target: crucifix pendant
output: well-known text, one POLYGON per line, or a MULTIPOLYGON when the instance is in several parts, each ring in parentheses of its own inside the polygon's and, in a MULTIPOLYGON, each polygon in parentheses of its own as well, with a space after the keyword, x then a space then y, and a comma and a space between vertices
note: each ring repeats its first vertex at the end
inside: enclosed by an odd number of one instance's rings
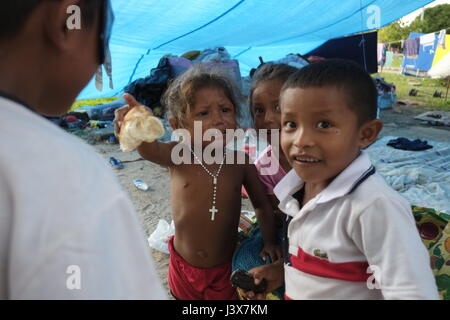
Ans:
POLYGON ((218 211, 215 206, 214 204, 213 206, 210 210, 209 208, 209 212, 211 212, 211 221, 214 221, 215 217, 215 215, 218 211))

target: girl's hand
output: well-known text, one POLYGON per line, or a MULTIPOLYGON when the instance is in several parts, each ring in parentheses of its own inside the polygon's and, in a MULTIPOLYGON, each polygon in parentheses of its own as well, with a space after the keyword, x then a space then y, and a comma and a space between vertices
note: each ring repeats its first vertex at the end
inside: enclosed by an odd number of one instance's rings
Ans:
POLYGON ((260 257, 261 257, 263 261, 266 261, 266 255, 270 255, 269 256, 272 262, 274 262, 281 258, 282 258, 282 251, 280 247, 275 245, 266 245, 262 250, 260 253, 260 257))
MULTIPOLYGON (((125 115, 133 108, 137 106, 142 105, 130 94, 126 93, 122 96, 126 101, 127 104, 120 108, 115 110, 115 114, 114 123, 115 133, 116 137, 118 137, 125 115)), ((153 115, 152 110, 147 107, 146 107, 149 112, 153 115)))

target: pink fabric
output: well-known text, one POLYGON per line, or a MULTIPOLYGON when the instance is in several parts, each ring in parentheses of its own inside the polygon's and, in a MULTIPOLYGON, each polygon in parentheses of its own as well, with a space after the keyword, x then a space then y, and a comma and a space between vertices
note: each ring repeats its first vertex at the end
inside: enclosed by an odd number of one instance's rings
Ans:
POLYGON ((381 61, 382 57, 382 52, 384 44, 382 43, 378 43, 377 46, 377 59, 378 63, 381 61))
POLYGON ((271 144, 258 156, 255 162, 255 165, 257 169, 260 181, 264 184, 266 190, 266 194, 270 195, 274 195, 273 189, 278 183, 286 174, 286 173, 280 164, 278 158, 274 155, 271 144), (276 172, 272 174, 266 174, 270 171, 276 172))

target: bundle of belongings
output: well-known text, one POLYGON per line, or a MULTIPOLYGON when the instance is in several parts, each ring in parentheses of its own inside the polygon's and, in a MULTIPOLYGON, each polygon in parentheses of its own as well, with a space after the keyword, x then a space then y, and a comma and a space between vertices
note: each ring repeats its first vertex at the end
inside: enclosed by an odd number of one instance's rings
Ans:
POLYGON ((380 109, 384 109, 392 107, 392 105, 396 103, 397 102, 396 89, 395 85, 391 83, 386 82, 383 77, 377 75, 374 79, 378 93, 378 108, 380 109))
POLYGON ((179 76, 195 64, 200 64, 208 70, 218 70, 226 74, 235 81, 236 85, 241 89, 242 87, 240 70, 238 61, 231 58, 227 51, 224 47, 216 47, 212 48, 208 48, 202 51, 191 51, 187 52, 181 56, 166 55, 161 58, 156 68, 151 69, 149 76, 135 80, 124 88, 124 91, 134 96, 137 101, 150 108, 155 116, 163 117, 165 113, 164 107, 161 104, 161 98, 168 85, 169 81, 179 76))
POLYGON ((127 85, 124 89, 124 92, 131 94, 142 104, 148 106, 156 116, 163 116, 164 114, 160 101, 162 94, 166 89, 169 81, 172 77, 171 69, 169 62, 168 57, 164 56, 160 60, 156 68, 151 69, 150 75, 144 78, 140 78, 127 85))
MULTIPOLYGON (((279 64, 287 64, 296 68, 300 69, 309 64, 310 64, 310 61, 305 57, 299 54, 293 54, 291 53, 285 56, 285 57, 275 61, 270 61, 270 63, 279 64)), ((261 66, 265 64, 262 57, 259 57, 260 63, 260 65, 255 69, 256 68, 251 69, 250 74, 250 78, 252 78, 255 73, 261 66)))
POLYGON ((95 106, 84 106, 76 110, 76 112, 81 112, 85 110, 90 120, 105 121, 110 121, 114 120, 115 110, 121 107, 125 104, 125 100, 122 98, 117 99, 112 102, 95 106))

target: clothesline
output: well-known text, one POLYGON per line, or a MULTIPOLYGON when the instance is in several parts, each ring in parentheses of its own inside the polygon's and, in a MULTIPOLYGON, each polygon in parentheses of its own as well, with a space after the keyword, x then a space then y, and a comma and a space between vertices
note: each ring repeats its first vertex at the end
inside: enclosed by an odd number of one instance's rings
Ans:
MULTIPOLYGON (((403 39, 401 40, 392 41, 386 42, 379 42, 385 44, 399 43, 403 42, 408 39, 403 39)), ((450 26, 449 26, 445 28, 442 28, 439 30, 433 32, 425 33, 428 34, 435 33, 439 33, 440 31, 446 29, 444 30, 450 29, 450 26)))

